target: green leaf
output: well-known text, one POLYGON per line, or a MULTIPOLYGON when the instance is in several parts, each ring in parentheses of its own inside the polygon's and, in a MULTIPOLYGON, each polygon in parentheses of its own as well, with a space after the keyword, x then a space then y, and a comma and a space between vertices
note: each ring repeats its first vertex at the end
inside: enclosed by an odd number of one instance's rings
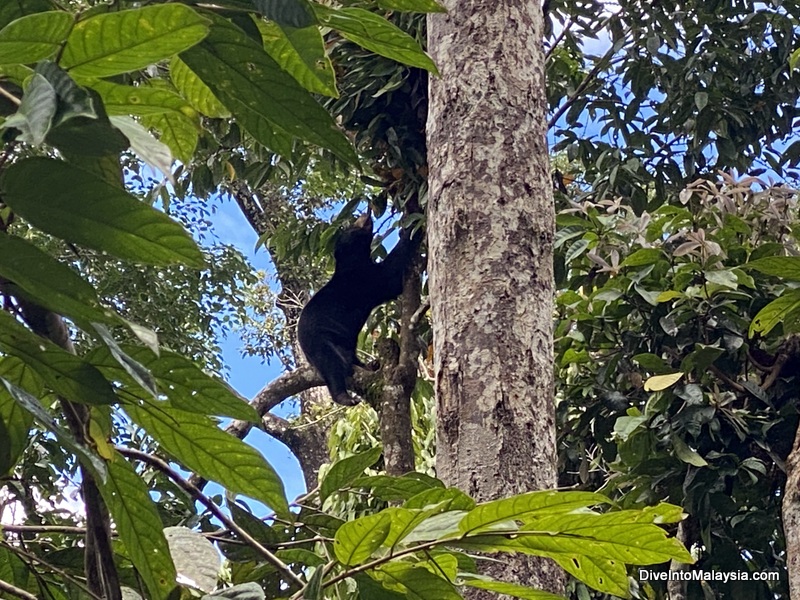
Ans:
MULTIPOLYGON (((127 356, 152 374, 157 381, 160 392, 168 397, 171 405, 177 409, 204 415, 219 415, 258 423, 260 419, 256 410, 224 382, 205 373, 191 360, 169 351, 162 351, 158 357, 149 349, 132 345, 122 345, 120 349, 127 356)), ((86 360, 98 367, 108 378, 123 382, 132 383, 131 377, 126 377, 127 369, 122 368, 118 361, 112 356, 110 348, 97 348, 87 355, 86 360)))
POLYGON ((73 270, 20 237, 9 235, 0 235, 0 276, 21 290, 28 297, 43 307, 77 321, 82 321, 87 324, 92 322, 121 323, 121 319, 111 310, 101 305, 94 287, 82 278, 73 270))
POLYGON ((684 358, 681 364, 681 370, 688 373, 693 370, 699 375, 704 374, 714 361, 725 353, 724 348, 696 343, 694 350, 684 358))
POLYGON ((198 43, 207 35, 209 21, 190 8, 181 4, 165 4, 92 16, 76 24, 68 38, 60 62, 61 66, 70 71, 73 76, 87 78, 101 78, 141 69, 188 49, 198 43))
POLYGON ((647 422, 648 417, 640 414, 636 415, 619 416, 615 421, 613 431, 615 438, 624 442, 628 440, 632 434, 634 434, 641 425, 647 422))
POLYGON ((121 456, 117 455, 107 463, 108 473, 107 482, 98 485, 129 558, 136 568, 152 597, 161 600, 166 600, 175 586, 176 573, 163 530, 163 526, 156 507, 143 480, 121 456))
POLYGON ((411 473, 398 477, 382 475, 361 478, 352 485, 362 487, 371 488, 373 496, 385 501, 406 500, 422 492, 432 489, 444 489, 444 485, 438 480, 419 473, 411 473))
POLYGON ((111 115, 131 115, 144 116, 158 114, 173 113, 192 118, 197 116, 184 98, 170 90, 151 86, 132 86, 113 83, 106 81, 95 81, 90 84, 91 88, 97 91, 103 101, 106 111, 111 115))
POLYGON ((754 269, 762 273, 788 280, 796 281, 800 281, 800 257, 794 256, 772 256, 754 260, 741 266, 744 268, 749 268, 754 269))
POLYGON ((696 451, 689 447, 685 441, 678 436, 673 434, 670 437, 676 455, 681 461, 696 467, 703 467, 708 466, 707 461, 696 451))
POLYGON ((600 514, 591 512, 566 514, 537 517, 524 524, 516 538, 525 549, 541 552, 543 556, 549 556, 550 552, 576 554, 608 559, 631 565, 641 565, 656 564, 675 559, 682 562, 693 562, 691 555, 676 539, 667 537, 665 530, 652 522, 656 514, 650 511, 626 510, 600 514))
POLYGON ((404 508, 413 509, 418 509, 427 508, 434 505, 446 505, 446 510, 463 510, 468 511, 473 509, 476 505, 475 501, 470 497, 457 488, 437 488, 424 491, 415 495, 406 501, 403 505, 404 508))
POLYGON ((662 250, 653 248, 642 248, 634 252, 624 259, 620 265, 622 267, 633 267, 644 266, 654 264, 660 260, 663 256, 662 250))
POLYGON ((279 477, 259 452, 242 441, 219 429, 215 422, 204 416, 168 407, 163 404, 154 405, 143 401, 139 406, 125 404, 125 411, 156 440, 162 448, 186 467, 204 478, 215 481, 234 494, 242 494, 263 502, 283 518, 290 518, 283 485, 279 477))
POLYGON ((628 596, 626 564, 641 565, 659 563, 674 559, 684 562, 693 562, 691 556, 676 539, 667 539, 665 531, 653 523, 661 513, 657 511, 622 511, 602 514, 577 512, 533 518, 511 537, 504 532, 482 535, 452 541, 451 545, 473 551, 490 552, 519 552, 552 558, 568 572, 598 590, 620 596, 628 596))
POLYGON ((795 70, 797 67, 798 61, 800 61, 800 48, 793 51, 789 58, 789 62, 790 70, 795 70))
POLYGON ((407 534, 404 540, 406 544, 410 544, 418 542, 425 542, 434 540, 455 539, 461 537, 461 533, 459 529, 459 523, 466 515, 468 511, 458 510, 453 510, 439 514, 435 514, 424 521, 407 534))
POLYGON ((73 18, 70 13, 63 11, 50 11, 24 16, 6 25, 0 32, 0 65, 19 64, 31 64, 53 55, 67 38, 73 25, 73 18))
POLYGON ((480 504, 468 513, 460 523, 458 528, 465 533, 472 533, 484 530, 498 524, 534 514, 549 514, 567 512, 580 508, 610 502, 608 498, 600 494, 589 492, 561 492, 546 490, 532 492, 500 500, 480 504))
POLYGON ((412 600, 462 600, 461 596, 450 582, 423 567, 406 562, 394 561, 382 565, 373 572, 373 576, 388 590, 402 593, 412 600))
POLYGON ((199 136, 197 123, 185 115, 174 113, 161 114, 142 117, 143 124, 160 132, 160 140, 170 148, 175 156, 184 163, 190 163, 197 144, 199 136))
POLYGON ((360 573, 353 576, 353 578, 356 582, 358 587, 358 600, 409 600, 407 595, 399 593, 388 590, 381 585, 377 581, 367 574, 360 573))
POLYGON ((124 369, 133 380, 154 398, 158 398, 158 391, 152 375, 149 370, 140 363, 126 354, 120 347, 109 330, 104 326, 100 324, 95 324, 94 328, 106 346, 108 351, 120 367, 124 369))
POLYGON ((389 514, 391 519, 391 529, 384 543, 387 548, 393 548, 416 529, 419 525, 431 517, 449 511, 452 504, 452 498, 442 501, 437 504, 427 506, 425 509, 418 509, 414 510, 400 507, 391 507, 384 510, 389 514))
POLYGON ((41 74, 35 73, 27 87, 21 103, 16 113, 8 117, 2 125, 4 129, 13 128, 19 129, 20 133, 18 140, 36 147, 42 145, 51 127, 57 106, 57 95, 52 85, 41 74))
MULTIPOLYGON (((0 477, 6 475, 14 466, 28 444, 30 431, 33 419, 32 415, 19 404, 14 399, 4 386, 0 386, 0 422, 3 426, 3 441, 0 445, 0 477)), ((0 377, 16 385, 35 390, 38 396, 42 393, 41 380, 19 359, 11 355, 0 359, 0 377)))
POLYGON ((435 74, 439 74, 432 60, 422 49, 415 39, 382 17, 365 9, 353 8, 332 9, 322 5, 314 5, 318 19, 325 25, 340 32, 342 36, 368 50, 406 65, 421 68, 435 74))
POLYGON ((6 312, 0 311, 0 350, 8 354, 19 358, 38 374, 53 391, 71 401, 89 404, 112 404, 118 401, 111 386, 98 370, 78 357, 62 349, 51 342, 32 333, 6 312))
POLYGON ((800 290, 791 290, 785 292, 778 298, 769 303, 756 314, 750 326, 749 334, 751 338, 755 333, 768 334, 773 328, 780 324, 785 322, 789 323, 797 320, 800 315, 800 290))
POLYGON ((177 56, 172 59, 170 66, 170 77, 173 84, 192 107, 203 115, 214 118, 227 118, 231 115, 227 109, 214 95, 211 91, 183 61, 177 56))
POLYGON ((459 576, 460 582, 467 586, 507 595, 526 600, 563 600, 563 596, 559 596, 542 590, 534 589, 511 583, 497 581, 485 576, 475 574, 461 573, 459 576))
POLYGON ((253 0, 255 8, 264 16, 279 25, 295 28, 305 28, 316 24, 316 18, 313 10, 310 4, 307 0, 253 0))
POLYGON ((329 113, 258 45, 240 29, 221 19, 216 19, 207 39, 181 56, 184 61, 226 106, 245 129, 258 141, 270 149, 285 155, 291 153, 291 146, 287 144, 287 133, 330 150, 350 164, 358 164, 354 150, 342 132, 338 130, 329 113))
POLYGON ((315 26, 298 29, 287 27, 282 27, 275 22, 259 20, 257 24, 264 43, 264 49, 276 62, 308 91, 332 97, 338 97, 333 66, 327 55, 320 29, 315 26))
POLYGON ((181 225, 127 193, 92 174, 55 159, 38 157, 21 160, 8 168, 0 181, 3 190, 5 203, 34 226, 60 238, 115 255, 121 258, 157 265, 180 263, 202 268, 204 258, 195 243, 181 225))
POLYGON ((60 444, 74 453, 86 467, 92 468, 100 481, 104 480, 107 476, 106 464, 102 459, 79 444, 75 440, 66 430, 62 429, 50 415, 38 399, 23 389, 11 383, 4 377, 0 377, 0 381, 17 404, 33 416, 38 423, 54 434, 60 444))
POLYGON ((430 13, 440 13, 447 12, 445 8, 433 0, 376 0, 379 7, 390 10, 417 12, 430 13))
POLYGON ((69 74, 51 61, 43 61, 36 65, 36 72, 45 77, 55 90, 58 98, 57 110, 53 125, 48 134, 46 140, 49 144, 56 146, 68 160, 76 156, 88 156, 114 159, 116 179, 122 181, 117 154, 128 147, 128 140, 115 128, 111 126, 101 100, 95 91, 81 87, 71 78, 69 74))
POLYGON ((378 459, 382 452, 382 447, 376 446, 366 451, 346 458, 336 462, 330 469, 321 483, 319 495, 322 503, 334 492, 347 486, 363 473, 365 469, 373 465, 378 459))
POLYGON ((708 93, 703 91, 695 92, 694 99, 695 105, 699 111, 701 111, 706 107, 708 103, 708 93))
POLYGON ((640 365, 645 370, 659 374, 672 371, 671 367, 666 362, 663 358, 651 353, 641 353, 643 354, 638 354, 632 357, 632 360, 640 365))
POLYGON ((346 523, 337 530, 334 541, 334 551, 339 562, 346 566, 355 566, 367 560, 382 544, 388 535, 391 527, 391 516, 386 511, 379 513, 362 517, 346 523))

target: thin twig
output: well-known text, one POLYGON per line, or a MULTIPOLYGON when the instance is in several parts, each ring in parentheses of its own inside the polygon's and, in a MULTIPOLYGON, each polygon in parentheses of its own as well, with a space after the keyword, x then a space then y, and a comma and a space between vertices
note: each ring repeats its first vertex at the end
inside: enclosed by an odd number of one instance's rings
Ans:
POLYGON ((195 486, 187 481, 163 460, 151 454, 128 448, 116 447, 117 451, 124 455, 141 461, 157 469, 166 475, 191 496, 194 500, 199 502, 204 506, 226 527, 247 543, 270 563, 278 569, 288 580, 302 588, 305 586, 305 582, 297 575, 279 558, 244 530, 230 518, 209 498, 195 486))
POLYGON ((82 590, 88 596, 95 600, 105 600, 93 592, 81 581, 63 570, 51 564, 39 557, 26 551, 19 547, 10 544, 4 541, 0 541, 0 545, 9 551, 30 561, 36 562, 44 568, 60 576, 82 590))
POLYGON ((0 580, 0 591, 2 591, 24 600, 37 600, 36 596, 33 595, 3 580, 0 580))
POLYGON ((17 106, 21 105, 21 100, 9 92, 0 84, 0 94, 6 98, 17 106))
POLYGON ((60 526, 41 526, 19 525, 3 525, 1 529, 5 532, 23 534, 32 534, 55 533, 74 535, 82 535, 86 533, 86 529, 82 527, 60 526))

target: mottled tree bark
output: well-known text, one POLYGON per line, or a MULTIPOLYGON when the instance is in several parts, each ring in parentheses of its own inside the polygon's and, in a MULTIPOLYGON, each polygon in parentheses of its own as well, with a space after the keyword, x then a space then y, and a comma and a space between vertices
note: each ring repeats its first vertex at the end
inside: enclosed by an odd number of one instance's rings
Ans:
MULTIPOLYGON (((534 489, 551 488, 556 484, 552 332, 553 308, 552 246, 554 230, 554 215, 545 132, 544 61, 542 50, 543 18, 539 3, 522 0, 444 0, 448 13, 430 16, 428 26, 428 48, 442 75, 431 78, 428 126, 429 179, 428 248, 438 416, 437 431, 437 470, 440 477, 482 501, 534 489)), ((559 592, 563 575, 551 562, 522 559, 489 564, 484 572, 494 577, 559 592)), ((471 598, 496 598, 495 594, 476 592, 471 598)))
POLYGON ((784 533, 786 543, 787 563, 787 574, 789 578, 790 598, 800 598, 800 428, 798 428, 791 451, 786 461, 786 478, 785 491, 782 506, 782 517, 784 533))

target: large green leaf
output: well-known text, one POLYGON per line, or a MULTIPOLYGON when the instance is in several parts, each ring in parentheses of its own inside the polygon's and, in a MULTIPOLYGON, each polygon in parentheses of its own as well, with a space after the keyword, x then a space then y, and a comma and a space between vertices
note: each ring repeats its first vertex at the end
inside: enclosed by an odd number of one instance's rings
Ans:
POLYGON ((142 117, 141 122, 150 128, 157 130, 161 135, 160 140, 169 147, 175 156, 184 163, 189 163, 196 147, 199 135, 197 122, 184 114, 176 113, 164 113, 142 117))
POLYGON ((50 415, 38 399, 23 389, 11 383, 4 377, 0 377, 0 382, 18 405, 31 414, 35 420, 53 434, 61 445, 74 453, 84 465, 92 469, 97 476, 99 481, 104 481, 107 476, 106 464, 102 459, 83 446, 77 443, 74 439, 66 430, 62 429, 50 415))
POLYGON ((131 195, 94 175, 58 160, 38 157, 19 161, 7 169, 1 180, 5 203, 34 226, 63 239, 112 254, 121 258, 158 265, 180 263, 200 268, 203 264, 202 254, 184 228, 159 211, 141 202, 131 195))
POLYGON ((68 160, 77 157, 92 157, 91 162, 85 161, 93 170, 98 158, 113 160, 116 178, 121 184, 122 180, 117 154, 128 147, 128 140, 115 128, 111 126, 101 100, 95 91, 79 86, 68 73, 51 61, 43 61, 36 65, 36 72, 47 80, 56 92, 58 101, 52 127, 48 132, 46 142, 57 147, 68 160))
POLYGON ((55 53, 68 36, 73 24, 73 16, 67 12, 53 11, 39 13, 21 17, 5 26, 0 32, 0 65, 15 64, 30 64, 49 57, 55 53))
POLYGON ((317 25, 300 29, 283 27, 272 21, 258 20, 257 24, 263 40, 265 50, 284 70, 290 74, 306 89, 311 92, 333 97, 338 97, 333 66, 327 55, 321 33, 317 25))
POLYGON ((762 273, 794 281, 800 281, 800 257, 794 256, 772 256, 751 261, 742 267, 754 269, 762 273))
POLYGON ((365 469, 373 465, 378 459, 382 452, 382 447, 376 446, 366 451, 346 458, 336 462, 327 473, 321 484, 319 493, 321 502, 323 502, 335 491, 347 486, 363 473, 365 469))
POLYGON ((253 0, 255 8, 264 16, 280 25, 295 28, 305 28, 316 24, 316 18, 313 10, 308 0, 253 0))
POLYGON ((404 11, 423 12, 427 13, 446 12, 445 8, 433 0, 377 0, 377 4, 382 8, 392 10, 404 11))
POLYGON ((171 90, 145 85, 133 86, 118 84, 107 81, 94 81, 89 84, 91 88, 98 92, 109 115, 135 115, 140 116, 169 113, 177 113, 191 118, 196 117, 194 110, 190 107, 185 99, 171 90))
POLYGON ((675 538, 667 538, 666 531, 652 522, 653 514, 647 511, 620 511, 601 514, 593 513, 574 513, 536 517, 523 525, 517 538, 521 546, 533 550, 560 553, 565 552, 610 559, 629 564, 641 565, 656 564, 675 559, 685 562, 694 562, 684 547, 675 538))
POLYGON ((600 494, 589 492, 561 492, 546 490, 532 492, 505 499, 483 503, 471 510, 459 525, 460 530, 465 533, 472 533, 490 528, 494 525, 534 514, 548 514, 568 512, 577 509, 610 502, 608 498, 600 494))
POLYGON ((750 328, 749 334, 751 337, 756 333, 767 334, 777 325, 785 322, 790 325, 789 329, 794 329, 794 324, 800 317, 800 290, 790 290, 785 292, 778 298, 769 303, 760 310, 753 319, 750 328))
POLYGON ((334 551, 337 558, 341 563, 347 566, 357 565, 367 560, 382 544, 390 532, 391 526, 391 515, 387 512, 381 512, 376 514, 365 516, 346 523, 337 530, 334 542, 334 551))
POLYGON ((94 287, 82 278, 73 270, 25 240, 16 236, 8 235, 0 235, 0 276, 19 288, 39 305, 77 321, 87 323, 96 322, 117 323, 122 321, 112 310, 101 305, 94 287))
POLYGON ((386 475, 380 475, 361 478, 354 482, 354 486, 371 488, 373 495, 384 501, 407 500, 420 493, 433 489, 444 489, 444 485, 439 480, 420 473, 409 473, 399 477, 394 477, 386 475))
POLYGON ((174 57, 170 64, 170 79, 174 85, 193 108, 203 115, 215 118, 227 118, 231 115, 227 109, 214 95, 205 83, 178 57, 174 57))
POLYGON ((181 55, 184 61, 225 105, 248 132, 261 143, 275 151, 285 154, 292 149, 286 145, 286 133, 330 150, 351 164, 358 162, 352 147, 342 132, 338 130, 331 116, 287 73, 256 43, 243 30, 217 17, 206 40, 181 55))
POLYGON ((541 590, 529 588, 521 585, 494 580, 488 577, 472 574, 468 574, 464 573, 459 576, 460 582, 464 585, 475 588, 490 591, 499 594, 503 594, 526 600, 563 600, 565 597, 541 590))
POLYGON ((120 455, 115 455, 113 460, 107 462, 108 478, 99 488, 116 526, 117 531, 129 557, 153 598, 166 600, 175 586, 176 573, 163 530, 163 525, 155 505, 143 480, 120 455))
POLYGON ((221 430, 214 421, 201 415, 171 408, 162 404, 155 405, 144 401, 141 405, 125 404, 125 411, 156 440, 162 448, 186 467, 204 478, 218 482, 233 494, 242 494, 263 502, 285 519, 290 515, 282 481, 259 452, 242 441, 221 430))
POLYGON ((393 561, 383 565, 374 571, 373 576, 388 590, 404 593, 409 599, 418 600, 461 600, 462 596, 458 593, 452 584, 441 576, 435 574, 424 567, 401 561, 393 561))
POLYGON ((6 312, 0 311, 0 349, 5 353, 21 359, 43 379, 50 389, 71 401, 89 404, 113 404, 118 400, 110 384, 95 367, 85 362, 80 358, 60 348, 51 342, 36 335, 24 327, 6 312))
POLYGON ((424 69, 434 73, 438 72, 432 60, 422 49, 415 39, 382 17, 365 9, 353 8, 332 9, 322 5, 314 5, 317 16, 323 24, 338 31, 347 39, 377 54, 407 65, 424 69))
MULTIPOLYGON (((28 443, 33 416, 15 401, 5 386, 0 386, 0 421, 3 425, 4 433, 3 441, 0 446, 0 477, 4 476, 16 463, 28 443)), ((7 356, 0 359, 0 376, 14 385, 35 391, 35 395, 41 395, 43 388, 40 378, 21 360, 13 356, 7 356)))
MULTIPOLYGON (((147 348, 129 345, 124 345, 120 348, 125 354, 140 364, 156 378, 161 393, 166 395, 174 408, 205 415, 220 415, 255 422, 259 422, 259 416, 255 409, 222 381, 206 374, 190 360, 177 354, 164 350, 157 356, 147 348)), ((109 378, 126 383, 134 383, 125 375, 126 371, 112 355, 110 349, 100 347, 87 354, 86 360, 98 367, 109 378)))
POLYGON ((57 93, 49 81, 41 74, 35 73, 28 85, 20 105, 16 113, 8 117, 2 125, 3 129, 14 128, 19 130, 20 134, 17 139, 32 146, 41 146, 51 127, 57 108, 57 93))
POLYGON ((166 59, 195 45, 205 37, 208 31, 208 21, 190 8, 182 4, 171 3, 92 16, 76 24, 68 38, 60 62, 61 66, 69 70, 73 76, 87 78, 101 78, 141 69, 159 61, 166 59))

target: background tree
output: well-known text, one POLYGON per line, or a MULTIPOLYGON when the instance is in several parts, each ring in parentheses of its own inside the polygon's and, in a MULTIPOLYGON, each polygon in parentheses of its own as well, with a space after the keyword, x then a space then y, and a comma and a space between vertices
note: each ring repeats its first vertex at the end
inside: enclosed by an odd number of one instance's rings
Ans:
MULTIPOLYGON (((775 279, 763 279, 759 260, 794 255, 794 192, 770 186, 776 180, 792 185, 797 161, 794 131, 798 101, 798 77, 789 64, 796 45, 796 5, 684 2, 649 11, 637 3, 622 3, 602 20, 600 4, 551 4, 552 33, 548 56, 549 93, 557 149, 566 151, 559 169, 575 182, 559 200, 556 270, 561 321, 555 333, 558 370, 561 484, 606 490, 630 506, 668 497, 690 514, 678 532, 707 568, 743 570, 779 569, 781 582, 717 582, 670 587, 671 597, 785 595, 796 570, 782 571, 794 551, 784 552, 785 540, 794 539, 794 501, 783 490, 797 419, 791 391, 793 374, 779 366, 789 359, 794 329, 790 297, 775 279), (588 34, 609 38, 603 53, 585 58, 580 47, 588 34), (650 376, 677 376, 675 381, 655 379, 663 388, 644 387, 650 376), (763 176, 761 180, 738 177, 737 172, 763 176), (738 170, 720 176, 717 169, 738 170)), ((767 273, 792 277, 789 270, 767 273)))
MULTIPOLYGON (((248 598, 399 597, 459 598, 464 586, 543 599, 552 595, 478 575, 471 554, 503 552, 548 556, 601 591, 619 593, 626 581, 625 564, 651 564, 671 559, 690 560, 685 550, 654 523, 676 523, 681 511, 665 504, 632 511, 591 510, 609 501, 591 492, 535 492, 483 504, 425 474, 363 476, 384 451, 377 445, 334 464, 313 491, 295 502, 300 512, 290 512, 281 481, 259 452, 218 428, 217 416, 233 419, 229 429, 236 434, 259 422, 273 400, 298 394, 320 380, 306 367, 281 376, 248 404, 206 371, 208 346, 196 346, 200 362, 162 346, 155 331, 127 320, 140 294, 97 295, 102 272, 91 262, 106 254, 120 267, 148 264, 167 286, 206 276, 215 284, 192 289, 214 292, 218 282, 201 251, 184 226, 150 204, 131 193, 119 157, 130 149, 170 179, 173 156, 189 167, 198 147, 222 138, 216 149, 230 153, 260 152, 264 163, 220 162, 233 180, 240 165, 249 175, 275 168, 301 174, 318 146, 329 151, 334 163, 356 167, 357 151, 312 94, 334 81, 319 27, 329 28, 371 50, 414 66, 433 68, 414 38, 375 13, 356 7, 335 8, 302 1, 266 4, 229 0, 210 6, 168 1, 123 11, 129 3, 57 5, 44 1, 2 4, 0 27, 4 140, 0 166, 0 292, 3 302, 0 318, 0 456, 4 497, 16 494, 25 508, 23 524, 4 525, 0 551, 0 591, 16 597, 171 598, 211 593, 248 598), (85 522, 49 503, 39 492, 66 493, 78 479, 85 522), (224 487, 225 497, 209 498, 198 484, 210 479, 224 487), (41 470, 66 480, 49 489, 39 485, 41 470), (245 498, 260 501, 274 512, 258 518, 245 498), (220 550, 227 557, 226 581, 219 582, 220 550), (52 251, 67 246, 72 254, 52 251)), ((390 197, 408 213, 421 198, 423 186, 400 185, 426 173, 421 168, 388 171, 390 197)), ((406 369, 394 370, 390 393, 396 398, 409 394, 406 369)), ((209 325, 201 323, 186 332, 170 331, 175 349, 209 325)), ((391 7, 439 10, 437 4, 381 1, 391 7)), ((400 322, 419 320, 422 312, 403 307, 400 322)), ((177 197, 188 191, 187 180, 176 178, 177 197)), ((380 132, 394 148, 397 131, 380 132)), ((191 173, 199 182, 210 174, 199 167, 191 173)))

